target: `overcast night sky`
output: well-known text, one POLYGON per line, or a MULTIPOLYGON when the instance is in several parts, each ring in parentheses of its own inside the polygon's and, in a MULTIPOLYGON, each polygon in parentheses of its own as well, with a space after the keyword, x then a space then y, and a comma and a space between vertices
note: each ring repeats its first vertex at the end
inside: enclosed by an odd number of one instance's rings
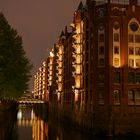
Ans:
MULTIPOLYGON (((0 0, 0 9, 4 14, 10 25, 15 29, 17 29, 19 35, 22 36, 24 49, 25 50, 27 55, 34 67, 33 71, 32 73, 36 72, 41 65, 42 61, 46 59, 49 53, 50 49, 57 40, 59 35, 66 25, 68 25, 72 22, 73 16, 74 11, 76 10, 79 4, 80 0, 0 0)), ((32 91, 33 83, 33 78, 30 83, 30 88, 32 91)), ((84 4, 85 1, 86 0, 82 0, 84 4)))

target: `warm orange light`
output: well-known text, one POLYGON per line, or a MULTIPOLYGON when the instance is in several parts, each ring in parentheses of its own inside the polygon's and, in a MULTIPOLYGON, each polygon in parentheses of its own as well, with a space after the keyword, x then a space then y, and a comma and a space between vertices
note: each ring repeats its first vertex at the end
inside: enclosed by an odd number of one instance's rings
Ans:
POLYGON ((80 88, 80 86, 81 76, 80 75, 76 75, 75 78, 75 86, 76 88, 80 88))
POLYGON ((62 84, 60 82, 58 85, 58 91, 62 91, 62 84))
POLYGON ((76 65, 75 69, 76 67, 76 74, 80 74, 81 72, 81 66, 80 65, 76 65))
POLYGON ((81 55, 76 55, 76 62, 77 64, 81 63, 81 55))
POLYGON ((76 103, 78 100, 78 90, 75 90, 75 94, 74 94, 75 96, 74 99, 76 103))
POLYGON ((54 57, 54 55, 52 51, 50 53, 50 57, 54 57))
POLYGON ((60 101, 60 97, 61 93, 59 92, 58 91, 57 97, 58 101, 60 101))

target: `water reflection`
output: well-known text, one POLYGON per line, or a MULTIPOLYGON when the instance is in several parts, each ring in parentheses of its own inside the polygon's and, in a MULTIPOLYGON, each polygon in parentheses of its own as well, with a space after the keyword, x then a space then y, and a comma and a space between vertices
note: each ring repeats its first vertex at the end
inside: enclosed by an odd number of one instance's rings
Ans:
POLYGON ((17 114, 17 122, 15 126, 15 128, 13 132, 13 139, 9 139, 12 140, 72 140, 113 140, 139 140, 139 138, 133 137, 111 138, 113 137, 96 137, 90 136, 88 133, 87 135, 83 134, 77 130, 68 126, 62 126, 57 124, 52 121, 47 121, 41 118, 45 115, 44 119, 45 118, 47 117, 47 114, 44 114, 43 116, 41 115, 43 111, 39 108, 38 107, 33 109, 33 107, 29 106, 20 106, 19 110, 17 114))
MULTIPOLYGON (((52 121, 44 121, 40 115, 37 113, 39 113, 39 109, 38 108, 34 108, 27 106, 20 106, 19 110, 17 114, 17 124, 15 128, 17 135, 17 137, 13 139, 20 140, 72 140, 70 139, 77 140, 88 140, 89 138, 89 136, 82 135, 80 132, 76 132, 75 130, 71 129, 68 127, 61 127, 61 126, 57 124, 52 121)), ((47 113, 46 116, 47 118, 47 113)))
POLYGON ((26 140, 48 140, 48 126, 47 122, 44 121, 37 116, 34 111, 32 106, 21 106, 20 105, 19 110, 17 114, 17 127, 16 127, 18 134, 18 140, 23 140, 21 139, 26 140))

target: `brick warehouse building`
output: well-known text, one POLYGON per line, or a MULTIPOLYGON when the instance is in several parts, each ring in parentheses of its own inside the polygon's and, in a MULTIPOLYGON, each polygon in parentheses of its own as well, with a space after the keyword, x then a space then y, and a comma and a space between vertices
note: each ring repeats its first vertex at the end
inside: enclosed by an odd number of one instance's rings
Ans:
MULTIPOLYGON (((59 114, 60 117, 64 116, 80 126, 88 128, 94 133, 98 133, 103 132, 109 134, 109 135, 123 133, 133 133, 140 134, 140 61, 140 10, 140 0, 103 0, 99 1, 87 0, 84 6, 81 2, 74 14, 73 22, 71 25, 72 29, 70 33, 64 32, 63 33, 55 47, 56 53, 54 54, 55 60, 53 64, 56 70, 53 78, 60 79, 55 82, 55 90, 53 91, 55 98, 51 103, 56 102, 60 105, 61 110, 65 110, 64 114, 59 114), (69 108, 66 107, 68 104, 69 108), (62 51, 58 52, 62 49, 62 51)), ((50 92, 48 92, 49 95, 54 95, 50 92)))

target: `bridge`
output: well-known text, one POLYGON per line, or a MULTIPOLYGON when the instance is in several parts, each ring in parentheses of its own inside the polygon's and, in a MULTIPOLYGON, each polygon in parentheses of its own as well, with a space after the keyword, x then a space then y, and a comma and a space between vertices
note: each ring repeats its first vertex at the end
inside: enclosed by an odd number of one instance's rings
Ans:
POLYGON ((20 98, 18 101, 19 104, 42 104, 46 102, 43 101, 38 99, 32 98, 27 98, 23 97, 25 98, 20 98))

